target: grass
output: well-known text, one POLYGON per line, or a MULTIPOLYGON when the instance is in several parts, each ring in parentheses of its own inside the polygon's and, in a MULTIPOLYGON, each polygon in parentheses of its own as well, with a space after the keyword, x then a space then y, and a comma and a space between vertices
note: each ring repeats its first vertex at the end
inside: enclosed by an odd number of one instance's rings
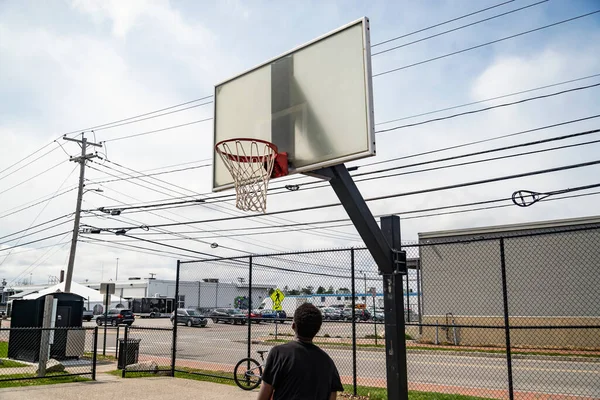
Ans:
POLYGON ((0 384, 0 388, 31 386, 45 385, 65 383, 81 382, 92 381, 88 378, 79 376, 60 376, 65 374, 63 373, 48 374, 52 378, 43 378, 27 380, 20 380, 6 381, 6 379, 17 378, 26 378, 28 377, 35 378, 37 374, 20 374, 0 375, 0 384))
MULTIPOLYGON (((115 356, 107 354, 106 355, 102 355, 100 351, 99 351, 96 357, 98 362, 103 361, 108 361, 115 362, 118 360, 115 356)), ((84 357, 91 359, 92 359, 94 353, 90 352, 84 352, 84 357)))
MULTIPOLYGON (((229 372, 218 371, 198 370, 200 369, 183 368, 192 373, 180 372, 176 372, 175 377, 180 378, 224 384, 232 386, 236 386, 235 382, 231 379, 233 374, 229 372), (211 377, 202 375, 197 375, 200 373, 209 374, 215 376, 220 376, 224 378, 211 377)), ((410 391, 409 396, 409 400, 480 400, 485 398, 448 394, 410 391)), ((368 396, 370 400, 387 400, 387 389, 383 388, 363 386, 357 386, 357 395, 368 396)), ((153 377, 157 375, 153 373, 135 372, 128 372, 126 378, 149 377, 153 377)), ((346 393, 353 393, 353 389, 352 385, 344 385, 344 389, 346 393)), ((121 377, 121 370, 115 370, 107 373, 121 377)))
MULTIPOLYGON (((10 368, 23 367, 28 366, 25 364, 10 360, 0 360, 0 368, 10 368)), ((0 359, 9 357, 8 356, 8 342, 0 342, 0 359)))
POLYGON ((0 369, 3 368, 12 368, 25 367, 28 365, 16 361, 8 360, 0 360, 0 369))

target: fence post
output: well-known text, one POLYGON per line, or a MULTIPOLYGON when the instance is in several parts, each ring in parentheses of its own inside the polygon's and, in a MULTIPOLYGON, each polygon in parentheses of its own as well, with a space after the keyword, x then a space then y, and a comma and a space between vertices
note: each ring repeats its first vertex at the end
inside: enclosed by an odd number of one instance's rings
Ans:
POLYGON ((353 385, 353 393, 356 397, 357 393, 357 356, 356 329, 355 296, 356 292, 355 287, 355 251, 353 247, 351 250, 351 284, 352 298, 351 302, 352 308, 352 345, 353 385))
POLYGON ((127 352, 128 338, 129 326, 127 325, 126 324, 125 329, 124 338, 123 343, 120 349, 120 357, 118 357, 118 361, 117 361, 119 364, 119 358, 121 362, 122 372, 122 378, 125 378, 126 374, 127 360, 127 352))
POLYGON ((171 376, 174 377, 175 375, 176 353, 177 351, 177 340, 178 318, 179 299, 180 277, 180 268, 181 262, 177 259, 176 281, 175 292, 175 307, 173 323, 173 331, 172 348, 171 371, 171 376))
POLYGON ((44 377, 46 373, 46 367, 50 352, 50 347, 51 337, 56 330, 51 329, 54 300, 53 295, 45 295, 44 303, 43 320, 41 333, 37 377, 44 377))
POLYGON ((249 278, 248 283, 249 281, 248 300, 248 315, 247 322, 248 326, 247 337, 247 357, 250 358, 251 356, 251 328, 252 322, 251 318, 252 304, 252 270, 253 260, 252 256, 249 256, 249 278))
POLYGON ((506 270, 505 253, 504 238, 500 238, 500 251, 502 282, 503 302, 504 322, 506 345, 507 370, 508 376, 508 381, 509 399, 514 400, 513 383, 512 363, 511 352, 510 329, 508 303, 507 285, 506 270))
POLYGON ((406 281, 406 307, 407 311, 405 317, 405 321, 410 322, 411 322, 410 315, 410 303, 409 294, 410 290, 409 283, 409 277, 408 270, 407 268, 406 281))
POLYGON ((98 335, 98 326, 95 326, 94 329, 93 343, 92 362, 92 380, 96 380, 97 355, 98 335))
POLYGON ((117 330, 115 346, 115 357, 118 357, 119 339, 120 333, 120 326, 117 326, 117 330))

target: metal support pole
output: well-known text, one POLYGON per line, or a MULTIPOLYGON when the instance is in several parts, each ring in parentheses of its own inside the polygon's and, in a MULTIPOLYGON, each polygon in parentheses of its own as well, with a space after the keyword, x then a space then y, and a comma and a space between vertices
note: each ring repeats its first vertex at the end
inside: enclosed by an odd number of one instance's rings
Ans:
POLYGON ((120 336, 120 326, 117 326, 117 330, 115 346, 115 357, 118 357, 119 338, 120 336))
POLYGON ((94 329, 93 343, 92 364, 92 380, 96 380, 97 355, 98 335, 98 326, 95 326, 94 329))
POLYGON ((177 340, 178 318, 179 299, 180 279, 180 268, 181 264, 180 260, 177 261, 176 280, 175 295, 176 305, 174 314, 173 325, 172 351, 171 370, 171 376, 175 376, 176 355, 177 349, 177 340))
POLYGON ((107 292, 105 295, 104 319, 104 323, 103 342, 103 356, 107 355, 106 354, 107 334, 107 327, 108 323, 107 318, 108 310, 110 303, 110 295, 107 290, 107 292))
POLYGON ((330 185, 336 194, 377 265, 380 274, 384 275, 384 288, 386 351, 386 362, 388 398, 396 400, 408 400, 408 394, 404 313, 402 286, 402 275, 406 273, 406 266, 405 253, 400 252, 400 225, 398 216, 385 217, 381 219, 381 230, 379 227, 360 192, 344 164, 340 164, 311 172, 310 176, 318 176, 329 180, 330 185))
POLYGON ((252 302, 252 272, 253 260, 252 256, 249 256, 249 283, 248 298, 249 296, 248 303, 248 317, 247 321, 248 325, 247 340, 247 357, 250 358, 251 356, 251 328, 252 322, 251 318, 252 302))
POLYGON ((50 344, 51 328, 53 305, 54 300, 53 295, 47 295, 44 299, 44 310, 40 344, 37 377, 44 377, 46 373, 46 367, 50 352, 50 344))
POLYGON ((406 305, 407 315, 406 320, 407 322, 411 322, 410 313, 410 304, 409 293, 410 289, 409 282, 409 275, 407 272, 406 279, 406 305))
POLYGON ((420 259, 417 259, 416 278, 417 276, 417 307, 418 313, 419 331, 419 335, 422 335, 422 315, 421 294, 421 286, 420 282, 421 270, 420 272, 421 266, 420 259))
MULTIPOLYGON (((403 294, 403 270, 394 269, 395 273, 383 275, 385 318, 386 361, 388 398, 408 400, 408 392, 407 367, 403 294)), ((401 246, 400 233, 400 219, 396 216, 381 217, 381 229, 391 248, 399 250, 401 246)))
POLYGON ((127 350, 129 331, 129 327, 127 324, 125 327, 124 338, 123 343, 120 350, 122 371, 121 376, 123 378, 125 378, 126 374, 127 361, 128 359, 127 354, 127 350))
POLYGON ((506 346, 507 371, 508 375, 508 381, 509 399, 513 400, 514 398, 513 377, 512 368, 511 343, 510 336, 510 328, 508 304, 507 286, 506 269, 505 253, 504 238, 500 238, 500 250, 502 282, 504 317, 504 322, 506 346))
POLYGON ((353 385, 353 393, 356 397, 357 393, 357 354, 356 331, 356 313, 355 308, 356 304, 355 297, 356 293, 355 284, 355 251, 352 247, 351 252, 351 279, 352 303, 351 301, 352 309, 352 345, 353 385))

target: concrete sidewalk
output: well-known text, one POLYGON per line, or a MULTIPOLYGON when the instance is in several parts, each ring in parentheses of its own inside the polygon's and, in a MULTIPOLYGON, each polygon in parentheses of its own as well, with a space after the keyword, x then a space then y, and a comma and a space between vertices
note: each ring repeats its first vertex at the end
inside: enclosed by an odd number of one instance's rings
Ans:
POLYGON ((0 400, 47 400, 51 399, 72 400, 100 400, 124 398, 131 400, 163 400, 173 398, 180 400, 254 400, 257 396, 257 391, 247 392, 233 386, 193 380, 167 377, 122 379, 110 375, 99 373, 95 382, 88 382, 12 388, 0 389, 0 400))

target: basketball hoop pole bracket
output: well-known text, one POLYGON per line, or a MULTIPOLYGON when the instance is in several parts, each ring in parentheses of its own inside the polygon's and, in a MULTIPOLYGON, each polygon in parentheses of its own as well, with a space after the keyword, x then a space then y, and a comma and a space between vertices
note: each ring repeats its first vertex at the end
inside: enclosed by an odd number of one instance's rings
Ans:
POLYGON ((316 176, 327 179, 332 187, 378 266, 379 272, 383 277, 387 380, 388 398, 393 399, 408 399, 407 363, 406 354, 403 287, 403 276, 407 274, 406 253, 400 250, 401 246, 400 235, 400 220, 398 216, 381 217, 381 230, 378 225, 356 185, 344 164, 334 166, 312 171, 311 176, 316 176))

